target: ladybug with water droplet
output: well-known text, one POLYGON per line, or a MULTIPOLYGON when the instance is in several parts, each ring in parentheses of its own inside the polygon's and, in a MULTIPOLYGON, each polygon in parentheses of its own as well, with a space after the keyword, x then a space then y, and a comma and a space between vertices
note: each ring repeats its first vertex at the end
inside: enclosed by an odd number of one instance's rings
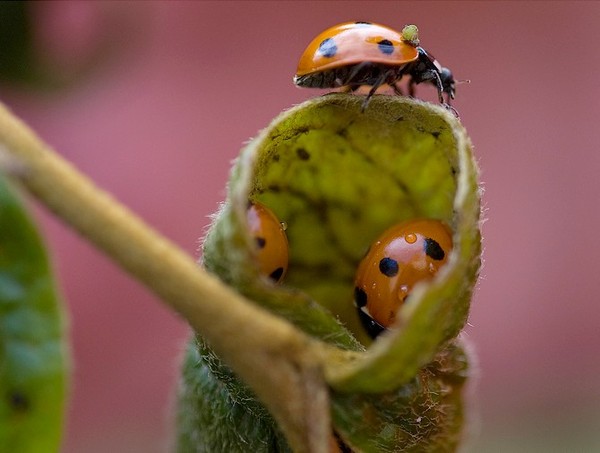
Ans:
POLYGON ((370 336, 374 338, 392 324, 400 307, 409 300, 412 289, 417 283, 432 279, 445 263, 452 248, 452 235, 448 227, 438 220, 420 219, 401 223, 386 230, 372 245, 360 264, 355 277, 355 291, 354 300, 361 321, 370 336))
POLYGON ((386 26, 366 22, 348 22, 331 27, 320 34, 309 44, 300 58, 294 81, 297 86, 319 88, 337 88, 344 87, 349 91, 354 91, 364 85, 372 86, 361 107, 364 110, 377 89, 384 84, 390 85, 396 94, 403 95, 396 83, 405 75, 410 76, 409 89, 411 97, 414 93, 414 85, 427 81, 437 87, 439 102, 447 106, 455 94, 455 81, 451 71, 447 68, 443 68, 432 55, 419 46, 418 31, 416 25, 406 25, 400 33, 386 26), (444 102, 444 92, 447 98, 444 102))
POLYGON ((255 202, 249 202, 247 210, 247 224, 250 234, 254 241, 256 254, 258 261, 258 267, 261 274, 268 277, 277 283, 281 282, 285 276, 288 268, 289 252, 289 247, 286 233, 283 225, 271 210, 262 204, 254 201, 255 202))

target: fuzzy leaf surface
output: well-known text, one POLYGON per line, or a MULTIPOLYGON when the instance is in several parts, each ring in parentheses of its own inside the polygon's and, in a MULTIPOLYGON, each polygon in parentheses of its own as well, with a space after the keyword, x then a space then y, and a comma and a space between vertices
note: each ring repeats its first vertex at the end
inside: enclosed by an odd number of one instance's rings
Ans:
MULTIPOLYGON (((282 114, 243 149, 232 170, 227 199, 216 216, 204 243, 203 264, 255 303, 286 318, 304 332, 342 350, 353 352, 327 369, 332 401, 334 428, 357 451, 378 451, 374 446, 386 446, 382 451, 415 451, 437 445, 456 446, 462 423, 461 391, 468 359, 453 340, 464 326, 480 264, 479 196, 478 171, 471 152, 470 141, 458 119, 441 107, 401 97, 375 96, 365 112, 361 112, 361 97, 344 94, 332 94, 306 102, 282 114), (415 218, 437 219, 447 224, 453 232, 453 249, 444 268, 431 281, 415 286, 410 301, 401 308, 395 325, 373 343, 361 327, 353 301, 354 279, 358 264, 374 240, 390 226, 415 218), (266 205, 286 224, 290 250, 289 270, 283 285, 277 285, 259 275, 253 239, 248 232, 246 213, 249 199, 266 205), (414 415, 422 424, 399 419, 407 414, 422 414, 424 406, 433 401, 440 409, 436 416, 414 415), (442 362, 446 364, 443 374, 435 367, 442 362), (363 420, 361 429, 351 426, 363 420)), ((194 361, 187 360, 184 375, 188 376, 194 361)), ((209 379, 222 379, 212 373, 209 379)))

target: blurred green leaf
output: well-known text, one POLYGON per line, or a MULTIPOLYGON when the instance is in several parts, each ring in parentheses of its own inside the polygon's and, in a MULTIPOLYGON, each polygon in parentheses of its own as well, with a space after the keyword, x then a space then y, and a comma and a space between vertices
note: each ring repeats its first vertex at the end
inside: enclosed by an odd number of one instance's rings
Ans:
POLYGON ((5 452, 33 453, 58 451, 60 446, 66 390, 68 359, 64 338, 65 322, 60 299, 57 294, 45 249, 36 229, 16 195, 0 176, 0 451, 5 452))

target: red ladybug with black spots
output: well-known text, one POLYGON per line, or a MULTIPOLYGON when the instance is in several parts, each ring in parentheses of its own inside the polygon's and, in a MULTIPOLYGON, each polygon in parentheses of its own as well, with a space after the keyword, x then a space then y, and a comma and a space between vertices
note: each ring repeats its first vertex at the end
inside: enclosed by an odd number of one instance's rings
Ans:
POLYGON ((394 226, 385 231, 372 245, 360 264, 355 277, 355 302, 361 322, 371 337, 375 337, 394 323, 399 308, 405 303, 409 303, 411 291, 417 283, 432 279, 446 262, 452 247, 452 237, 449 228, 441 222, 436 220, 423 219, 405 222, 394 226))
POLYGON ((451 71, 441 66, 434 57, 419 45, 418 30, 415 25, 406 25, 400 33, 386 26, 368 22, 348 22, 331 27, 320 34, 310 43, 301 56, 293 83, 300 87, 331 88, 345 87, 349 91, 354 91, 363 85, 372 86, 362 105, 364 111, 377 88, 385 84, 390 85, 396 94, 403 95, 396 83, 405 75, 410 76, 409 95, 414 95, 414 85, 424 82, 428 82, 434 85, 438 92, 439 102, 449 106, 450 100, 455 98, 455 81, 451 71), (447 95, 445 102, 443 94, 447 95))
POLYGON ((283 225, 271 210, 262 204, 257 202, 249 202, 248 205, 246 219, 249 232, 254 240, 258 268, 261 274, 268 277, 276 283, 280 283, 284 278, 288 268, 289 252, 289 247, 287 237, 283 225))

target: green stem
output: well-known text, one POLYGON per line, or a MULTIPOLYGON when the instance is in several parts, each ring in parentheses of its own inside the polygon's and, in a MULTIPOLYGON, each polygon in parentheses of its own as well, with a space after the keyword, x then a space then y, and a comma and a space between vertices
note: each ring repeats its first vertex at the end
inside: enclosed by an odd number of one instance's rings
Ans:
POLYGON ((251 387, 271 411, 296 451, 327 451, 327 437, 330 431, 327 390, 321 367, 324 351, 322 346, 282 319, 273 315, 249 301, 198 266, 191 257, 147 226, 144 222, 104 192, 54 152, 4 106, 0 105, 0 151, 4 154, 3 165, 32 194, 50 210, 104 252, 187 320, 194 330, 203 336, 232 369, 251 387), (322 426, 321 432, 314 432, 314 426, 322 426), (314 417, 321 418, 321 423, 315 424, 314 417), (296 408, 290 401, 297 402, 296 408))

